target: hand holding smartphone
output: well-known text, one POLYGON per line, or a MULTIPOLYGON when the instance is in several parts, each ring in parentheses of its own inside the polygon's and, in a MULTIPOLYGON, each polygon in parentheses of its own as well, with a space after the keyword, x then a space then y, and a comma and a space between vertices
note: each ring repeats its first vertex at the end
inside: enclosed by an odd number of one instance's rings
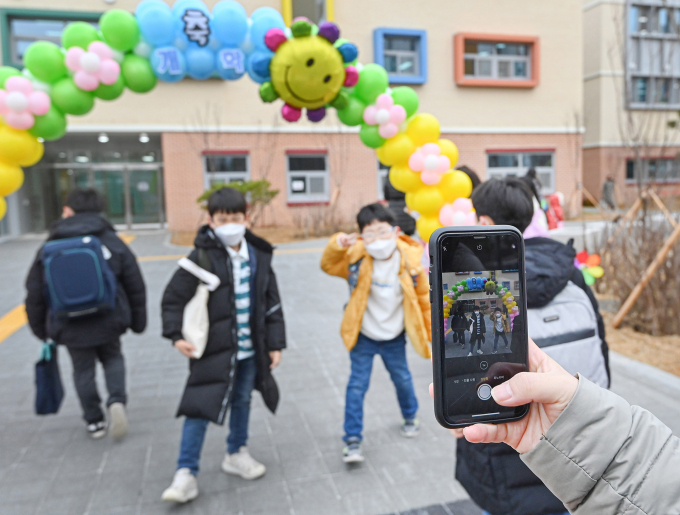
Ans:
POLYGON ((440 229, 433 234, 429 242, 431 262, 430 273, 432 313, 434 397, 436 418, 441 425, 448 428, 457 428, 479 423, 505 423, 520 419, 528 413, 529 405, 506 407, 498 405, 491 396, 492 388, 508 380, 516 374, 528 370, 528 345, 524 250, 522 234, 511 226, 478 226, 474 227, 450 227, 440 229))

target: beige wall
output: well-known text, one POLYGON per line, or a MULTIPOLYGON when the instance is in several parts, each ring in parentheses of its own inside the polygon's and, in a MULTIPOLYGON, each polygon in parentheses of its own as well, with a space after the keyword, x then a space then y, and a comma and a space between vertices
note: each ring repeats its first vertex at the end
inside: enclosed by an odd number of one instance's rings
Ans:
MULTIPOLYGON (((383 0, 343 0, 335 3, 336 19, 344 35, 359 46, 361 62, 373 62, 373 30, 378 27, 427 29, 429 51, 428 60, 429 78, 427 84, 415 87, 421 97, 421 110, 435 114, 444 127, 549 128, 553 130, 574 129, 574 112, 580 115, 582 103, 582 86, 579 75, 582 65, 582 54, 577 42, 581 40, 582 19, 579 0, 548 2, 544 0, 523 0, 519 2, 492 0, 442 0, 435 2, 414 2, 383 0), (458 32, 482 32, 539 36, 541 46, 541 82, 537 88, 526 90, 491 88, 462 88, 455 85, 453 78, 453 35, 458 32)), ((141 95, 126 91, 122 97, 111 103, 100 101, 91 113, 83 117, 69 117, 72 130, 114 125, 123 126, 133 124, 174 126, 172 130, 184 128, 196 130, 201 125, 270 125, 282 122, 279 113, 281 102, 266 106, 260 101, 256 84, 245 76, 239 81, 200 81, 186 80, 179 84, 161 84, 151 94, 141 95), (217 113, 217 120, 197 121, 196 111, 207 110, 217 113)), ((103 11, 110 8, 135 9, 137 0, 118 0, 112 5, 96 0, 0 0, 0 7, 44 8, 91 11, 103 11)), ((248 13, 262 5, 281 6, 278 0, 243 0, 248 13)), ((333 126, 332 117, 324 123, 333 126)))

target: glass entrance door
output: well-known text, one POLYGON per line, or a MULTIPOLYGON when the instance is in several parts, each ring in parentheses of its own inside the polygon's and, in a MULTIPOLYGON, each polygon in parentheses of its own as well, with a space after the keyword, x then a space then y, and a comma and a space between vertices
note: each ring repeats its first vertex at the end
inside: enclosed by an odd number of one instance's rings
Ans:
POLYGON ((160 174, 159 169, 128 169, 129 183, 130 211, 132 224, 161 223, 162 212, 160 174))
POLYGON ((104 197, 104 212, 107 219, 114 225, 127 224, 126 212, 125 185, 125 170, 94 170, 93 179, 93 187, 104 197))

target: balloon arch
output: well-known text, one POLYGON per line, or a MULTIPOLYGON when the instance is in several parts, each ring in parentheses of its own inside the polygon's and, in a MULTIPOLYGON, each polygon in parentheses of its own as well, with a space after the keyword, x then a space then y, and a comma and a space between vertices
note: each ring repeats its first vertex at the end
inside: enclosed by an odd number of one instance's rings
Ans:
POLYGON ((280 13, 271 7, 258 8, 248 17, 244 8, 234 0, 221 0, 210 11, 201 0, 177 0, 172 8, 161 0, 142 0, 134 14, 121 10, 110 10, 99 19, 99 30, 86 22, 72 22, 62 33, 62 48, 46 40, 33 43, 24 54, 25 69, 21 71, 11 67, 0 67, 0 219, 7 212, 4 198, 20 188, 24 179, 22 167, 34 165, 43 157, 43 141, 57 140, 66 133, 66 115, 84 115, 94 107, 95 99, 114 101, 127 88, 136 93, 149 93, 158 81, 177 82, 184 78, 236 80, 247 74, 260 85, 259 92, 263 102, 283 101, 282 115, 289 123, 299 120, 304 109, 309 120, 317 122, 324 118, 327 108, 335 108, 342 124, 360 127, 359 137, 366 146, 376 149, 378 160, 390 167, 389 178, 394 187, 406 194, 406 204, 418 214, 417 229, 425 241, 441 225, 463 224, 469 217, 469 203, 453 202, 469 196, 473 186, 467 174, 453 169, 458 159, 458 149, 450 140, 440 138, 440 124, 432 114, 418 113, 419 97, 411 87, 389 87, 387 70, 376 64, 359 65, 357 47, 341 37, 337 25, 325 21, 318 26, 300 17, 287 28, 280 13))

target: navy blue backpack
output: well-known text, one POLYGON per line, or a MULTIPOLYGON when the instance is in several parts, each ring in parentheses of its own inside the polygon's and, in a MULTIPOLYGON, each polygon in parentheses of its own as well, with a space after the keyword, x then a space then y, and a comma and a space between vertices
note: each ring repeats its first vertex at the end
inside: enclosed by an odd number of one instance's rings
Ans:
POLYGON ((116 278, 103 255, 102 244, 98 237, 89 235, 46 242, 42 250, 42 259, 49 306, 52 315, 62 318, 74 318, 98 313, 115 309, 116 298, 116 278))

